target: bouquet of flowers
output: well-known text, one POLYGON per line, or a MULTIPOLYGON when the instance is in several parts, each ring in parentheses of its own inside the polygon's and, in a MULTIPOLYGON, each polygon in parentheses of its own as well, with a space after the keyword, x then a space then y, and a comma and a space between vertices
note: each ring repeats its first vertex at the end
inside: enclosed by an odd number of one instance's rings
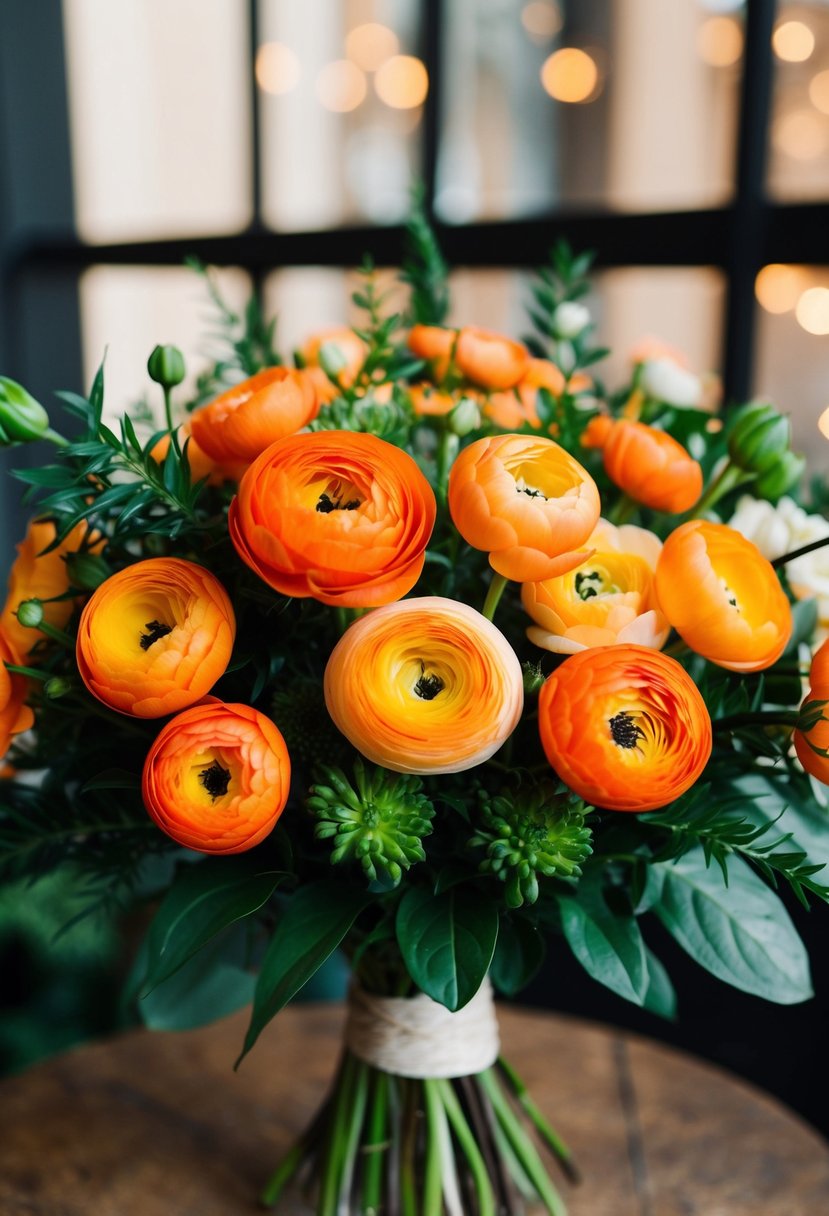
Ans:
POLYGON ((72 421, 64 436, 21 385, 0 379, 0 443, 51 440, 54 460, 16 473, 28 486, 34 520, 19 548, 0 625, 0 872, 17 878, 71 866, 88 907, 144 901, 149 925, 129 983, 148 1025, 193 1025, 253 1002, 240 1061, 265 1027, 339 947, 350 962, 352 982, 342 1063, 321 1111, 266 1184, 263 1201, 275 1205, 286 1184, 313 1178, 320 1213, 517 1213, 534 1200, 555 1216, 565 1210, 539 1148, 572 1174, 570 1155, 500 1051, 491 989, 512 996, 541 968, 546 948, 571 951, 593 978, 639 1006, 673 1017, 676 996, 664 967, 646 943, 649 922, 658 921, 699 964, 732 986, 782 1004, 810 996, 809 961, 777 889, 790 888, 801 903, 829 897, 818 875, 828 836, 818 805, 829 777, 829 643, 815 649, 823 621, 807 578, 787 579, 787 566, 826 544, 829 530, 771 559, 728 519, 764 528, 803 474, 785 415, 763 400, 715 413, 716 385, 652 343, 634 354, 628 382, 612 393, 598 380, 587 295, 590 258, 560 245, 532 284, 527 341, 448 322, 448 274, 431 230, 415 212, 402 279, 410 292, 404 313, 392 313, 369 265, 353 298, 361 322, 315 335, 285 363, 255 302, 238 318, 220 301, 227 345, 198 378, 194 400, 180 400, 186 368, 175 347, 156 347, 147 366, 166 412, 159 428, 138 408, 113 431, 103 420, 104 369, 87 397, 59 394, 72 421))

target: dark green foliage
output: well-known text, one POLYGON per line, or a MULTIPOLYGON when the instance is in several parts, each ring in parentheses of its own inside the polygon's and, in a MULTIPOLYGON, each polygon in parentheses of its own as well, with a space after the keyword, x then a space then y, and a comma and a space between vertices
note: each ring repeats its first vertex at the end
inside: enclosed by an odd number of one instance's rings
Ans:
POLYGON ((445 323, 450 305, 448 278, 449 272, 436 238, 424 211, 422 190, 413 191, 412 205, 406 231, 406 248, 400 277, 411 289, 408 320, 410 324, 441 325, 445 323))

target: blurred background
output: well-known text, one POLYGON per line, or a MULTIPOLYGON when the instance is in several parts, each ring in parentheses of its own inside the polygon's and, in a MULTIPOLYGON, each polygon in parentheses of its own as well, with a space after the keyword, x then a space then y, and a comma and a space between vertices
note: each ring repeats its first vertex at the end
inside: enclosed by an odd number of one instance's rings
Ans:
MULTIPOLYGON (((808 453, 811 474, 825 475, 829 454, 829 3, 720 0, 216 0, 29 0, 0 6, 0 367, 49 405, 53 389, 86 387, 106 348, 107 409, 113 416, 145 394, 147 353, 158 342, 176 343, 197 371, 207 315, 204 285, 182 262, 190 253, 218 267, 221 288, 234 306, 255 291, 278 320, 277 343, 287 353, 308 333, 349 317, 354 268, 368 250, 382 267, 399 261, 412 182, 418 180, 453 272, 453 319, 522 334, 529 268, 543 261, 557 236, 598 252, 591 307, 599 341, 614 351, 599 371, 611 387, 625 379, 631 348, 648 334, 684 350, 692 370, 722 372, 726 403, 766 395, 792 414, 796 447, 808 453)), ((54 881, 0 897, 0 966, 6 996, 0 1039, 0 1068, 11 1069, 129 1019, 118 1003, 118 937, 111 925, 83 924, 50 946, 70 898, 64 882, 54 881)), ((812 1083, 829 1001, 821 974, 818 1000, 798 1009, 779 1009, 730 993, 685 962, 667 940, 659 946, 680 988, 680 1026, 666 1027, 594 986, 566 959, 533 985, 533 1001, 642 1029, 719 1060, 775 1091, 823 1127, 826 1105, 812 1083)), ((25 522, 14 481, 0 480, 0 563, 5 569, 25 522)), ((818 961, 827 921, 822 909, 797 921, 818 961)), ((39 453, 2 455, 0 473, 39 453)))

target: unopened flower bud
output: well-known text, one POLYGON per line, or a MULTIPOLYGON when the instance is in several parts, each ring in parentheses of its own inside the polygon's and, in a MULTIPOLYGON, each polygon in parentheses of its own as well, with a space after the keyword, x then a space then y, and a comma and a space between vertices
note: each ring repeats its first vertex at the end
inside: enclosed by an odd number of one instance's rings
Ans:
POLYGON ((57 699, 72 691, 73 687, 72 681, 64 677, 55 676, 45 682, 43 689, 45 695, 48 699, 53 700, 57 699))
POLYGON ((759 475, 751 488, 758 497, 775 501, 792 489, 799 482, 805 467, 805 457, 790 451, 784 451, 759 475))
POLYGON ((541 663, 526 661, 522 665, 523 681, 524 691, 526 696, 533 696, 537 695, 544 683, 546 678, 543 673, 541 667, 541 663))
POLYGON ((648 398, 678 408, 694 408, 699 406, 702 400, 703 386, 699 377, 670 359, 660 358, 648 360, 642 364, 638 385, 648 398))
POLYGON ((44 616, 42 603, 39 599, 35 598, 21 602, 18 607, 16 615, 20 624, 28 628, 38 628, 42 623, 44 616))
POLYGON ((462 438, 481 426, 481 413, 478 403, 470 397, 463 397, 449 414, 448 422, 451 431, 457 436, 462 438))
POLYGON ((18 383, 6 377, 0 376, 0 446, 8 446, 12 444, 32 441, 42 438, 49 428, 49 418, 45 409, 18 383))
POLYGON ((69 554, 66 559, 67 572, 72 586, 85 590, 94 590, 110 576, 112 572, 107 563, 100 555, 82 551, 69 554))
POLYGON ((157 345, 150 355, 147 366, 150 377, 153 381, 166 389, 173 388, 184 380, 186 373, 185 363, 182 353, 177 347, 170 345, 157 345))
POLYGON ((318 353, 319 364, 329 378, 336 379, 346 366, 348 361, 346 355, 336 342, 325 342, 320 347, 318 353))
POLYGON ((561 339, 571 339, 579 336, 589 324, 591 319, 590 313, 586 306, 574 301, 565 301, 555 309, 552 319, 552 327, 556 336, 561 339))
POLYGON ((789 420, 771 403, 751 402, 737 411, 728 436, 728 452, 733 464, 747 472, 760 473, 770 471, 784 453, 789 450, 791 434, 789 420))

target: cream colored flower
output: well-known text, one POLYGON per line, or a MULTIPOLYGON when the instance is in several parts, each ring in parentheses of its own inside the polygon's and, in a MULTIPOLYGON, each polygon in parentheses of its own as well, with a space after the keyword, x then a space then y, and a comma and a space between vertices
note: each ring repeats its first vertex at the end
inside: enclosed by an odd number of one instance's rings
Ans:
POLYGON ((679 365, 671 358, 662 357, 648 360, 643 363, 640 375, 639 385, 647 397, 678 408, 699 408, 703 397, 703 386, 700 377, 679 365))

